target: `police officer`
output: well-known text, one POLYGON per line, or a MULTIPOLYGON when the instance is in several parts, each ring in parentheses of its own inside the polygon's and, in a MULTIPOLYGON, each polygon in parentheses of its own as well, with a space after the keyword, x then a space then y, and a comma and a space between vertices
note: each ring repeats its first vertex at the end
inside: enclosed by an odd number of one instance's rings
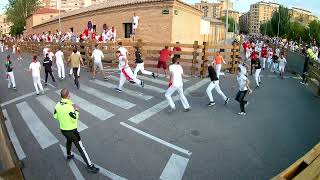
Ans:
POLYGON ((74 156, 75 155, 71 154, 71 147, 73 142, 83 159, 87 165, 87 170, 90 172, 95 173, 99 172, 99 168, 96 168, 92 162, 91 162, 89 157, 82 143, 79 132, 77 130, 77 126, 79 115, 79 111, 77 107, 75 107, 70 99, 69 92, 69 90, 65 88, 61 90, 61 97, 62 99, 56 104, 54 114, 54 118, 58 120, 60 125, 61 133, 66 137, 67 141, 66 146, 67 156, 67 160, 71 160, 74 156))

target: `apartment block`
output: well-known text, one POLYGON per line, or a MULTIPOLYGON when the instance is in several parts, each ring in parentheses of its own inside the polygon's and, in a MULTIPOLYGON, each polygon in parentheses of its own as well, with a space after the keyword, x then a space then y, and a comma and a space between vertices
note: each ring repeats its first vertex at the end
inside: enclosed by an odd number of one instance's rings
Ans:
POLYGON ((66 11, 70 11, 81 8, 86 7, 97 4, 102 3, 108 1, 106 0, 43 0, 39 2, 41 2, 43 7, 51 9, 59 9, 59 7, 61 7, 60 9, 66 11))
POLYGON ((250 12, 245 12, 247 13, 242 14, 239 19, 240 28, 240 32, 247 33, 249 33, 250 21, 250 12))
POLYGON ((11 24, 7 22, 6 17, 6 15, 4 14, 0 14, 0 36, 5 35, 9 35, 10 31, 10 28, 11 24))
POLYGON ((290 9, 291 15, 292 22, 293 21, 299 22, 305 25, 308 25, 311 21, 316 20, 318 20, 318 18, 309 11, 304 9, 293 7, 290 9))

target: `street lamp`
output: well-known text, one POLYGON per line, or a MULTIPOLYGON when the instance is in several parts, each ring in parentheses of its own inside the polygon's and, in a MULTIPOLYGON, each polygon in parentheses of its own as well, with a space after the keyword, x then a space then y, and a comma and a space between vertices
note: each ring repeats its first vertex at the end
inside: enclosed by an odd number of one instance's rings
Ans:
POLYGON ((228 29, 228 22, 229 24, 228 19, 228 5, 229 3, 228 2, 230 1, 226 0, 226 5, 227 3, 226 10, 226 24, 225 37, 225 45, 227 43, 227 39, 228 29))
POLYGON ((279 34, 280 24, 280 7, 279 5, 278 16, 278 27, 277 38, 279 38, 279 34))
POLYGON ((58 6, 59 4, 58 10, 59 8, 59 35, 61 32, 61 0, 57 1, 59 2, 58 6))

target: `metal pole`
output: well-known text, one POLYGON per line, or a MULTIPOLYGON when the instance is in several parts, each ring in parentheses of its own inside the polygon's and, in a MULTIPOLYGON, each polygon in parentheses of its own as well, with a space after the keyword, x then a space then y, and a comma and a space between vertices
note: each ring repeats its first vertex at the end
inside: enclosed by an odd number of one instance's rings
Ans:
POLYGON ((279 34, 280 22, 280 7, 279 5, 278 16, 278 27, 277 38, 279 38, 279 34))
POLYGON ((59 8, 58 6, 59 10, 59 33, 61 33, 61 0, 57 1, 59 2, 59 8))
POLYGON ((227 39, 228 29, 228 22, 229 24, 228 19, 228 2, 230 1, 226 0, 227 5, 226 12, 226 24, 225 37, 225 45, 227 43, 227 39))
MULTIPOLYGON (((237 29, 237 22, 235 18, 234 21, 234 30, 235 32, 233 33, 237 34, 238 30, 237 29)), ((237 5, 236 7, 237 3, 238 0, 235 0, 235 15, 237 11, 237 5)))

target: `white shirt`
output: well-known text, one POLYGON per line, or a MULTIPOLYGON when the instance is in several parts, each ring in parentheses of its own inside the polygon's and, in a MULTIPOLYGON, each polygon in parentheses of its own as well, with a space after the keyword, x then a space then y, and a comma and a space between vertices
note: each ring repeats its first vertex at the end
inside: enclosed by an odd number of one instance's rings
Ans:
POLYGON ((241 64, 239 64, 240 69, 242 74, 246 75, 247 74, 247 70, 246 67, 241 64))
POLYGON ((237 79, 239 86, 239 90, 242 91, 246 91, 247 89, 246 83, 247 79, 247 77, 243 74, 242 73, 239 75, 237 75, 237 79))
POLYGON ((280 54, 280 49, 277 48, 276 50, 276 54, 279 58, 280 54))
POLYGON ((117 49, 120 51, 123 56, 127 57, 127 55, 128 51, 125 47, 121 46, 117 49))
POLYGON ((121 69, 125 68, 129 66, 125 66, 126 60, 127 60, 125 56, 121 55, 119 58, 119 65, 118 63, 119 70, 123 70, 121 69))
POLYGON ((38 62, 32 62, 29 67, 30 68, 28 69, 32 71, 32 77, 40 77, 40 72, 41 66, 40 62, 36 61, 38 62))
POLYGON ((63 64, 64 53, 63 52, 59 50, 59 52, 58 50, 55 54, 56 62, 58 64, 63 64))
POLYGON ((52 61, 54 56, 56 56, 51 52, 49 52, 48 55, 49 59, 52 61))
POLYGON ((49 48, 45 47, 43 50, 43 56, 45 57, 48 52, 49 48))
POLYGON ((279 66, 284 67, 285 66, 287 62, 285 58, 280 58, 279 61, 279 66))
POLYGON ((92 53, 92 57, 94 62, 101 62, 102 60, 103 57, 104 59, 104 55, 102 51, 98 49, 95 49, 92 53))
POLYGON ((172 75, 173 76, 172 83, 173 87, 179 87, 183 86, 182 76, 183 74, 183 70, 181 66, 182 65, 176 64, 174 64, 169 66, 169 71, 172 75))
POLYGON ((133 16, 132 21, 132 23, 136 25, 137 26, 139 22, 139 17, 137 16, 133 16))

